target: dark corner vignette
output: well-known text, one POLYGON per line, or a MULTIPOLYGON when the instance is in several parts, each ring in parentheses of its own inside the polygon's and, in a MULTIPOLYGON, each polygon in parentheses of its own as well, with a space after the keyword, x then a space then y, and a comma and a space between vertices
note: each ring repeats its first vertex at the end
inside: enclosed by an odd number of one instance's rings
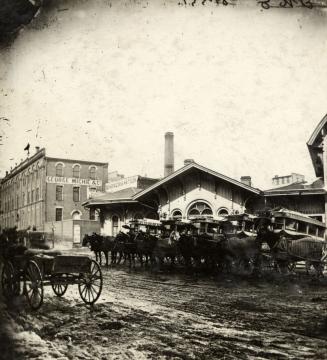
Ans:
POLYGON ((18 32, 34 20, 39 14, 41 10, 49 10, 63 3, 68 4, 69 0, 58 1, 54 0, 0 0, 0 49, 2 49, 10 46, 19 34, 18 32))

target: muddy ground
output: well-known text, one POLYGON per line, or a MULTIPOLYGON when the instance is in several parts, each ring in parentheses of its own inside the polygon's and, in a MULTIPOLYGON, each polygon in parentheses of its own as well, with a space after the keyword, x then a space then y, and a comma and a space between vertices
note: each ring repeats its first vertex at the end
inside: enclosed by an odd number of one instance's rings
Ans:
POLYGON ((46 288, 44 304, 37 312, 30 311, 24 298, 18 297, 10 305, 1 303, 1 358, 8 359, 327 359, 327 281, 314 279, 303 275, 279 276, 268 273, 258 280, 246 275, 225 274, 211 275, 198 274, 186 275, 180 270, 153 273, 138 268, 130 272, 124 264, 114 268, 103 268, 104 286, 100 299, 93 307, 88 307, 81 301, 76 285, 70 288, 63 298, 56 297, 50 288, 46 288), (9 342, 6 336, 12 337, 9 342))

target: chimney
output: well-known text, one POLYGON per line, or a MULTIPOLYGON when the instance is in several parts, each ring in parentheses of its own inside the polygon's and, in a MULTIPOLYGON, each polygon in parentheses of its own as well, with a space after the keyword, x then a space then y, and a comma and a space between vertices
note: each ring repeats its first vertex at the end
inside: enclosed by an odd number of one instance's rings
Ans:
POLYGON ((184 162, 184 166, 188 165, 195 162, 194 159, 185 159, 184 162))
POLYGON ((165 145, 164 164, 164 175, 165 177, 169 175, 174 172, 174 134, 171 132, 166 132, 165 135, 165 145))
POLYGON ((251 186, 252 186, 251 183, 251 176, 242 176, 240 179, 241 182, 246 185, 251 186))
POLYGON ((40 148, 41 147, 37 146, 35 148, 36 153, 39 152, 40 148))

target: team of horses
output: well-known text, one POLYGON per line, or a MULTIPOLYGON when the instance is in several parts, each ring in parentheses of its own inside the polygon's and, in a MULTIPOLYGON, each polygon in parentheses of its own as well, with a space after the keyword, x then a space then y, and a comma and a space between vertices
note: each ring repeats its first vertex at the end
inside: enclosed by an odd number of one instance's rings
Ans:
POLYGON ((257 236, 240 236, 236 234, 225 233, 215 234, 193 234, 186 231, 180 233, 172 231, 170 235, 162 236, 155 236, 149 232, 141 231, 135 232, 131 230, 128 232, 119 232, 116 237, 110 236, 104 236, 94 233, 91 235, 85 235, 82 244, 84 246, 89 246, 91 250, 95 253, 97 261, 102 265, 102 253, 105 257, 105 265, 109 266, 110 256, 112 265, 127 261, 130 268, 134 267, 137 259, 141 266, 161 267, 164 263, 168 263, 172 266, 178 263, 188 268, 200 267, 210 269, 229 269, 232 265, 236 265, 244 270, 251 269, 255 271, 259 270, 261 255, 261 243, 257 241, 257 236))
POLYGON ((115 236, 102 236, 98 234, 86 235, 83 240, 83 246, 89 246, 95 254, 98 261, 102 264, 102 253, 105 257, 105 266, 109 265, 111 254, 111 265, 122 263, 127 261, 130 268, 135 267, 137 259, 141 266, 160 267, 167 263, 173 266, 177 264, 182 265, 187 269, 202 268, 220 271, 222 270, 229 271, 235 267, 239 270, 260 273, 268 258, 270 262, 270 266, 281 272, 292 271, 297 261, 304 261, 307 274, 312 265, 318 276, 322 276, 323 272, 326 253, 326 242, 307 236, 294 240, 278 236, 270 229, 270 220, 265 218, 257 219, 255 231, 251 233, 239 231, 232 231, 231 222, 225 221, 221 227, 222 231, 218 233, 199 233, 187 231, 173 231, 169 234, 154 235, 147 231, 135 231, 130 227, 128 232, 121 231, 115 236), (287 251, 281 251, 283 243, 287 244, 287 251), (268 244, 268 257, 267 251, 263 251, 263 244, 268 244))

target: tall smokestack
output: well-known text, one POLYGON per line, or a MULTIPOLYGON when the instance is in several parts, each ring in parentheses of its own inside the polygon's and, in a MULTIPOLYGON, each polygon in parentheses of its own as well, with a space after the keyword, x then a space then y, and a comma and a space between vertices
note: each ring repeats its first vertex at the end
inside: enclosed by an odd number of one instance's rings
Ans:
POLYGON ((166 132, 165 135, 165 146, 164 165, 164 175, 165 177, 169 175, 174 172, 174 134, 171 132, 166 132))

